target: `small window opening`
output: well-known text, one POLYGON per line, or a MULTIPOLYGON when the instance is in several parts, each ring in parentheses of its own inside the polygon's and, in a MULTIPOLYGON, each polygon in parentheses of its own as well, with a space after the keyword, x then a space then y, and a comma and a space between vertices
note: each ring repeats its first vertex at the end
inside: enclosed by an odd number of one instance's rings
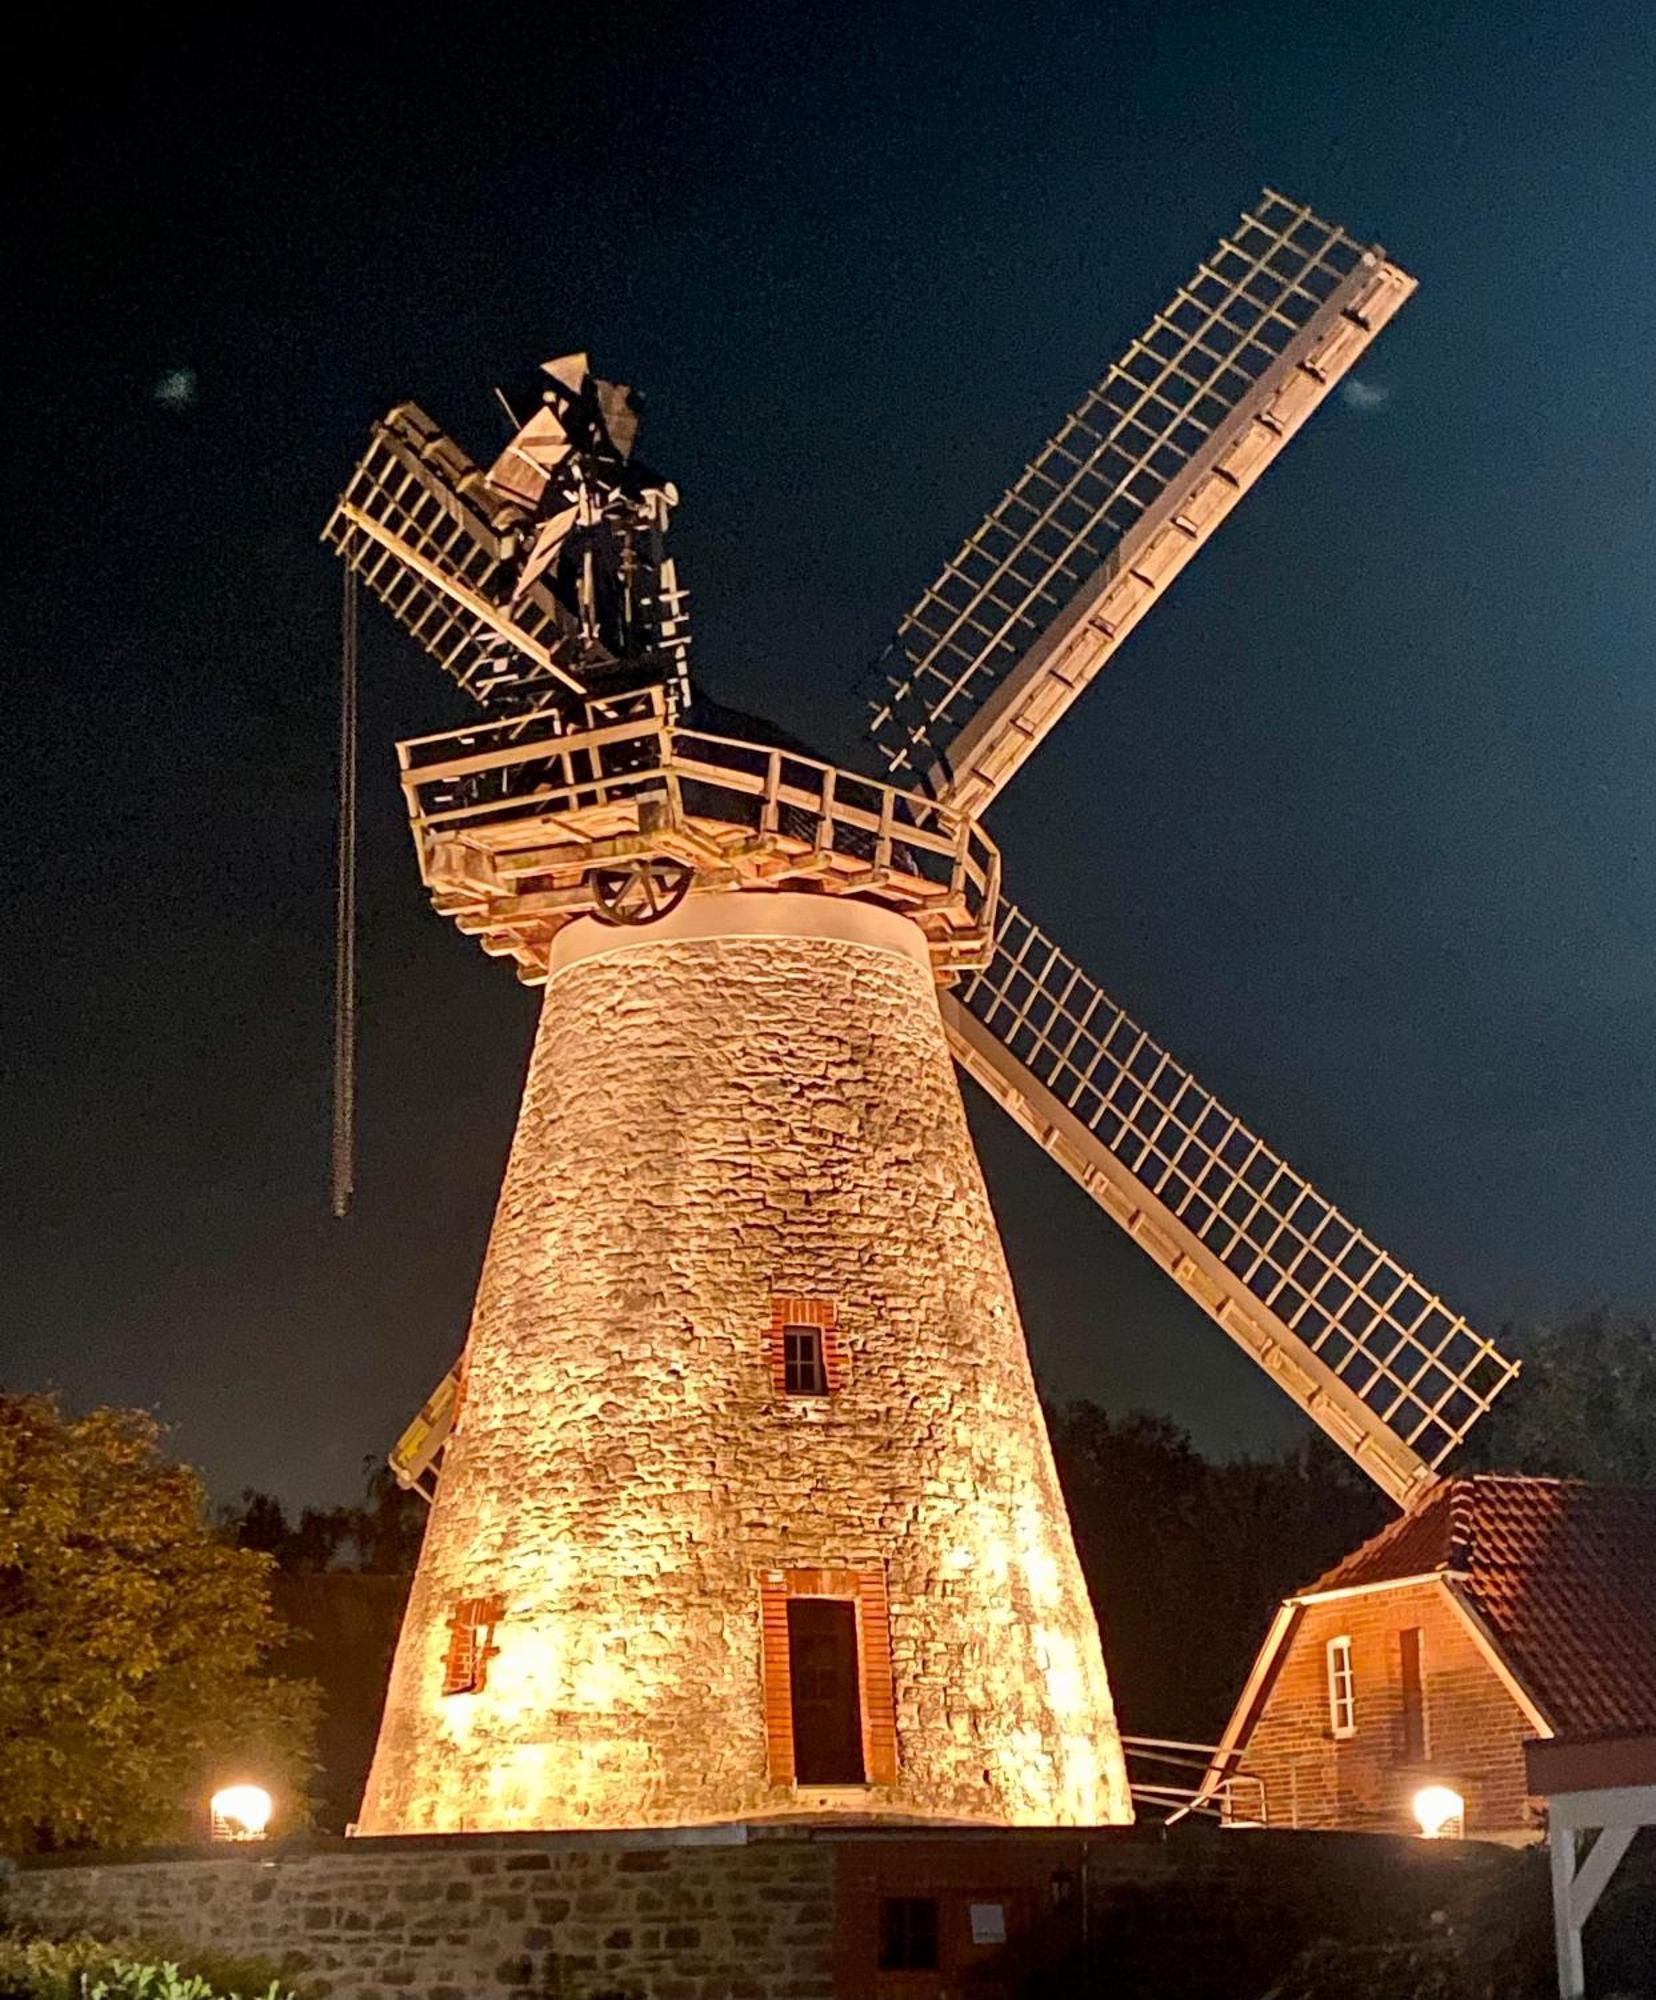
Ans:
POLYGON ((837 1323, 835 1302, 831 1299, 772 1294, 771 1319, 766 1332, 766 1355, 775 1396, 806 1399, 832 1397, 845 1387, 847 1379, 846 1343, 837 1323))
POLYGON ((1354 1680, 1349 1636, 1340 1636, 1329 1640, 1327 1648, 1327 1674, 1330 1723, 1335 1738, 1347 1738, 1355 1734, 1354 1680))
POLYGON ((934 1898, 899 1897, 882 1899, 880 1909, 879 1970, 936 1970, 938 1965, 938 1904, 934 1898))
POLYGON ((502 1600, 496 1596, 460 1600, 451 1616, 449 1644, 444 1663, 443 1692, 445 1696, 478 1691, 485 1686, 488 1662, 498 1650, 494 1643, 494 1632, 503 1610, 502 1600))
POLYGON ((1399 1632, 1400 1656, 1403 1760, 1408 1763, 1423 1763, 1427 1755, 1425 1697, 1422 1660, 1422 1633, 1420 1628, 1405 1628, 1399 1632))
POLYGON ((866 1780, 855 1604, 829 1597, 794 1597, 787 1604, 791 1712, 796 1782, 803 1785, 863 1784, 866 1780))
POLYGON ((823 1396, 829 1393, 822 1330, 818 1326, 789 1324, 783 1329, 784 1391, 792 1396, 823 1396))

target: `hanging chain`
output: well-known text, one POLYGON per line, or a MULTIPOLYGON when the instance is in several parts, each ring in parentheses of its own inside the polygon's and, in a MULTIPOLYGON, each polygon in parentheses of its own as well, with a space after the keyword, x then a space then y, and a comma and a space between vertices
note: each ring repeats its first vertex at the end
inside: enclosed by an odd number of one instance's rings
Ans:
POLYGON ((335 1218, 348 1214, 354 1189, 355 1161, 357 746, 357 578, 355 569, 346 563, 342 606, 336 875, 334 1037, 331 1166, 331 1206, 335 1218))

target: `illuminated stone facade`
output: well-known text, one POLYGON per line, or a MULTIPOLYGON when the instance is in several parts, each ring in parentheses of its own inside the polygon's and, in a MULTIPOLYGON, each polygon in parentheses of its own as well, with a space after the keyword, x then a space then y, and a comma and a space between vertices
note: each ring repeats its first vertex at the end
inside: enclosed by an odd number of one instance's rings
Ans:
POLYGON ((561 934, 469 1339, 465 1388, 399 1645, 359 1830, 366 1833, 649 1826, 840 1811, 1012 1823, 1097 1824, 1131 1817, 1097 1629, 1071 1542, 1004 1260, 944 1040, 923 938, 902 916, 821 896, 695 896, 667 920, 633 933, 581 921, 561 934), (797 1786, 779 1766, 772 1600, 790 1578, 874 1578, 857 1611, 867 1732, 889 1701, 895 1745, 871 1746, 865 1785, 797 1786), (824 1395, 778 1392, 775 1301, 820 1302, 832 1322, 835 1377, 824 1395), (488 1620, 456 1653, 455 1613, 467 1604, 488 1620))

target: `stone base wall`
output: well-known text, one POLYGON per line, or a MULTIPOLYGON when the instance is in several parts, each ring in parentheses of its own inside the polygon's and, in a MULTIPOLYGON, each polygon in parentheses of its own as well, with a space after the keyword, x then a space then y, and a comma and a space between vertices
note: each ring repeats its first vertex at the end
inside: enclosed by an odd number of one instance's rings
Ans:
POLYGON ((1105 1990, 1169 1992, 1187 2000, 1267 1992, 1306 1943, 1325 1936, 1360 1941, 1427 1935, 1481 1907, 1508 1910, 1525 1868, 1545 1910, 1545 1862, 1472 1843, 1431 1843, 1352 1834, 1129 1830, 883 1830, 792 1826, 617 1834, 406 1838, 229 1850, 180 1858, 28 1866, 0 1873, 0 1921, 60 1935, 78 1931, 159 1948, 193 1946, 268 1958, 328 2000, 942 2000, 962 1993, 1003 2000, 1043 1977, 1048 1992, 1105 1990), (882 1905, 891 1897, 932 1901, 940 1960, 934 1971, 880 1971, 882 1905))
POLYGON ((313 1851, 245 1848, 208 1858, 24 1869, 0 1878, 0 1910, 7 1920, 59 1934, 82 1929, 112 1939, 207 1947, 266 1958, 301 1978, 309 1990, 347 2000, 699 2000, 711 1993, 737 2000, 827 2000, 833 1991, 832 1852, 806 1843, 748 1843, 740 1827, 698 1838, 584 1837, 522 1842, 485 1838, 359 1841, 313 1851))

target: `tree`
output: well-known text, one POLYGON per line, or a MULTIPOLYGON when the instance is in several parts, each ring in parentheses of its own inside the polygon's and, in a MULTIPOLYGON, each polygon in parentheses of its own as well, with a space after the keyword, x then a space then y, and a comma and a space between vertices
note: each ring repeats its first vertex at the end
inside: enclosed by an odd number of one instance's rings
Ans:
POLYGON ((1165 1418, 1138 1413, 1116 1420, 1096 1405, 1082 1401, 1052 1415, 1049 1427, 1083 1570, 1102 1626, 1112 1682, 1124 1726, 1130 1733, 1212 1742, 1223 1727, 1277 1603, 1318 1576, 1384 1524, 1390 1513, 1382 1496, 1321 1436, 1282 1458, 1213 1464, 1196 1452, 1187 1434, 1165 1418))
POLYGON ((1601 1309, 1525 1329, 1505 1329, 1500 1342, 1522 1361, 1521 1373, 1496 1401, 1489 1416, 1474 1430, 1453 1470, 1495 1470, 1580 1477, 1609 1484, 1656 1486, 1656 1326, 1644 1319, 1601 1309))
POLYGON ((290 1524, 281 1501, 270 1495, 244 1488, 239 1504, 220 1510, 219 1529, 224 1538, 239 1548, 268 1552, 285 1574, 306 1575, 345 1569, 395 1577, 413 1573, 429 1509, 416 1493, 399 1486, 383 1460, 368 1459, 364 1467, 364 1498, 359 1504, 303 1508, 296 1524, 290 1524))
POLYGON ((291 1809, 306 1798, 315 1703, 311 1688, 266 1674, 263 1663, 284 1634, 268 1603, 269 1555, 226 1546, 209 1526, 199 1477, 163 1454, 159 1426, 144 1412, 111 1408, 67 1418, 49 1396, 0 1394, 0 1850, 151 1844, 189 1836, 212 1786, 230 1775, 256 1775, 291 1809))

